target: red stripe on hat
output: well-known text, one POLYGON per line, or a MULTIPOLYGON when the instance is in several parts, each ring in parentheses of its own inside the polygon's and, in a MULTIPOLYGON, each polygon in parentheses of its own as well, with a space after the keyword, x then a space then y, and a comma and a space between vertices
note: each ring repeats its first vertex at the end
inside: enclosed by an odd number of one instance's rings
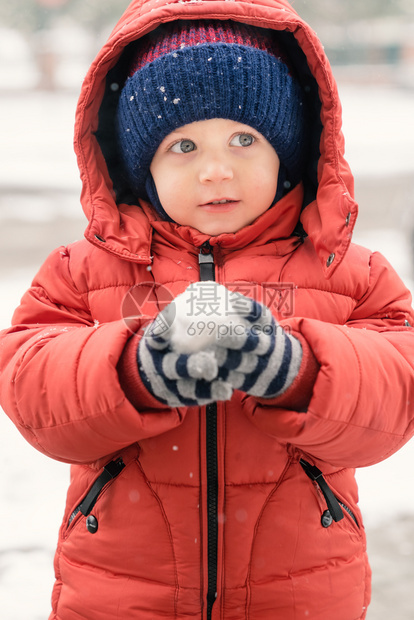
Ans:
POLYGON ((271 31, 227 20, 223 21, 203 21, 175 21, 162 26, 142 39, 138 51, 131 64, 129 76, 160 57, 177 51, 181 49, 205 44, 218 43, 242 45, 264 51, 280 59, 289 66, 289 62, 285 54, 278 44, 271 31))

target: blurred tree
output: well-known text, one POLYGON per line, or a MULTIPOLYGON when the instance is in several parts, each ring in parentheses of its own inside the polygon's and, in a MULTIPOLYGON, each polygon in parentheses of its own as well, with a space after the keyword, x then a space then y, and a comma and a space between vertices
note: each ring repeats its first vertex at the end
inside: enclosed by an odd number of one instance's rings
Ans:
POLYGON ((57 22, 62 18, 71 18, 77 23, 99 37, 104 29, 114 26, 116 22, 129 3, 129 0, 13 0, 0 2, 0 24, 13 28, 23 33, 31 45, 40 74, 38 87, 42 89, 53 90, 55 86, 55 73, 58 62, 55 47, 51 33, 57 22))
POLYGON ((98 29, 109 24, 114 24, 129 4, 129 0, 14 0, 10 2, 0 2, 0 23, 24 31, 33 31, 50 26, 51 22, 62 15, 67 15, 72 17, 81 24, 94 30, 98 29))
POLYGON ((401 39, 401 27, 405 20, 414 14, 414 0, 345 0, 292 0, 292 4, 298 13, 317 31, 325 45, 325 50, 332 64, 349 65, 398 64, 405 53, 406 42, 401 39))
POLYGON ((68 7, 68 13, 77 21, 97 34, 101 33, 103 29, 114 26, 130 2, 130 0, 70 0, 70 7, 68 7))
MULTIPOLYGON (((28 29, 35 30, 45 26, 58 15, 65 14, 71 16, 82 24, 96 30, 115 23, 129 3, 129 0, 14 0, 0 2, 0 21, 4 24, 22 30, 28 29)), ((385 15, 413 14, 414 0, 348 0, 290 0, 298 13, 311 23, 322 20, 335 23, 339 25, 343 22, 385 15)))
MULTIPOLYGON (((99 31, 104 27, 114 24, 128 5, 130 0, 15 0, 0 2, 0 23, 22 30, 36 30, 46 26, 58 16, 63 14, 72 16, 79 23, 95 31, 99 31)), ((375 17, 383 15, 413 14, 414 0, 349 0, 292 0, 292 4, 299 14, 312 24, 320 21, 333 22, 338 25, 355 20, 375 17)))
POLYGON ((68 4, 73 0, 43 0, 13 0, 13 2, 4 2, 0 3, 0 20, 2 24, 24 32, 32 32, 47 27, 52 19, 59 13, 67 10, 68 4))
POLYGON ((412 0, 365 0, 362 2, 359 0, 348 0, 345 2, 342 0, 292 0, 292 4, 297 12, 306 20, 311 24, 319 21, 332 22, 338 25, 347 22, 381 16, 387 16, 403 14, 409 11, 409 5, 412 9, 412 0))
MULTIPOLYGON (((77 24, 92 33, 98 42, 112 28, 131 0, 0 0, 0 24, 22 31, 31 43, 41 76, 40 83, 41 88, 54 88, 54 73, 57 62, 52 33, 55 25, 62 19, 71 19, 77 24)), ((299 14, 317 30, 323 31, 324 39, 334 62, 353 63, 360 52, 357 48, 363 46, 363 42, 351 34, 352 24, 359 20, 373 20, 374 18, 401 15, 412 16, 414 12, 414 0, 347 0, 291 0, 292 4, 299 14)), ((369 53, 365 60, 370 61, 369 53)))

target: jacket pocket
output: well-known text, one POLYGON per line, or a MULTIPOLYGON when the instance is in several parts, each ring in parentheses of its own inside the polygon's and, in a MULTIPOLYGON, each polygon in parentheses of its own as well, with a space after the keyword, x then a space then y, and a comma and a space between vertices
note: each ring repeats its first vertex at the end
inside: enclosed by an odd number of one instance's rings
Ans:
POLYGON ((346 514, 351 518, 358 530, 360 527, 359 523, 355 515, 349 506, 344 503, 335 493, 326 481, 321 470, 308 462, 302 458, 299 461, 299 462, 307 476, 317 485, 325 500, 327 508, 323 513, 321 517, 321 525, 326 528, 330 526, 334 522, 342 521, 346 514))
POLYGON ((104 466, 102 471, 92 484, 90 488, 79 504, 72 511, 67 522, 65 534, 67 535, 70 531, 81 518, 82 515, 87 518, 87 528, 90 533, 96 533, 98 526, 97 519, 90 514, 99 497, 103 492, 124 469, 125 464, 122 458, 118 458, 111 461, 104 466))

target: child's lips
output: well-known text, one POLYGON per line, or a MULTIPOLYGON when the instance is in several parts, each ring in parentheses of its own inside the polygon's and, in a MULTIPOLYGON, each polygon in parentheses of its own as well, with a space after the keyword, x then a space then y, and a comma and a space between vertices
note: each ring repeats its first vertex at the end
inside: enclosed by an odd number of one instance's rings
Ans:
POLYGON ((220 212, 228 212, 234 209, 240 202, 239 200, 231 198, 224 198, 220 199, 216 199, 199 205, 204 211, 208 211, 217 213, 220 212))

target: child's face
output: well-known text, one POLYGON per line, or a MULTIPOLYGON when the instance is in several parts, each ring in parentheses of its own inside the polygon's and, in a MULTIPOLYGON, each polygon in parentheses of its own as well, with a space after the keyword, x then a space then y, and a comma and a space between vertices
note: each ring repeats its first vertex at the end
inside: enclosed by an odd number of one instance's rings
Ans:
POLYGON ((170 133, 161 143, 154 156, 150 168, 162 206, 168 215, 177 223, 191 226, 210 236, 235 232, 252 222, 270 207, 275 197, 280 162, 275 150, 259 132, 246 125, 228 119, 211 119, 188 124, 170 133))

